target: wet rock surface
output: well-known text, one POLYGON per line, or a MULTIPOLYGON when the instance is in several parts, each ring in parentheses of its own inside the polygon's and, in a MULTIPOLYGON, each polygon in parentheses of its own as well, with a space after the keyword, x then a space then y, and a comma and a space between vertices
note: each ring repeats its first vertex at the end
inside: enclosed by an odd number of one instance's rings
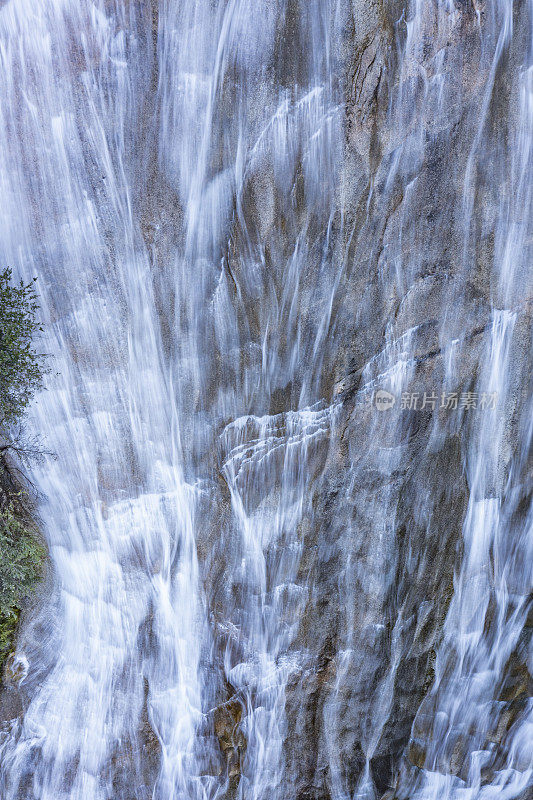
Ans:
MULTIPOLYGON (((104 3, 95 23, 73 12, 74 23, 95 28, 84 47, 68 29, 72 90, 55 98, 80 113, 88 133, 65 173, 91 195, 88 229, 74 243, 90 260, 75 262, 89 289, 89 315, 81 312, 67 272, 52 276, 51 312, 76 366, 68 378, 82 389, 71 403, 93 459, 60 465, 72 477, 55 541, 60 577, 49 604, 54 623, 43 608, 20 640, 30 654, 27 680, 19 692, 15 663, 0 701, 7 755, 6 800, 32 800, 30 780, 63 798, 138 800, 180 797, 276 800, 417 800, 455 798, 466 788, 496 786, 531 773, 526 738, 531 702, 531 634, 527 574, 531 485, 530 374, 532 291, 527 266, 527 126, 522 66, 527 60, 528 3, 379 1, 310 4, 263 2, 252 20, 243 3, 234 17, 213 14, 210 4, 104 3), (55 653, 65 648, 64 628, 80 637, 64 658, 78 694, 65 698, 55 653), (58 753, 57 695, 71 724, 72 753, 58 753), (20 726, 29 706, 42 722, 49 751, 20 726), (88 708, 99 734, 89 746, 81 719, 88 708), (88 106, 86 96, 108 102, 104 121, 88 106), (30 706, 42 686, 51 687, 41 707, 30 706), (375 405, 379 390, 389 393, 389 408, 375 405), (48 766, 65 761, 61 780, 48 766), (97 380, 116 369, 104 391, 97 380), (69 561, 71 526, 77 551, 69 561)), ((46 188, 48 162, 36 167, 46 188)), ((58 391, 61 410, 72 389, 58 391)), ((517 780, 516 800, 529 791, 517 780)), ((56 536, 49 497, 48 526, 56 536)))

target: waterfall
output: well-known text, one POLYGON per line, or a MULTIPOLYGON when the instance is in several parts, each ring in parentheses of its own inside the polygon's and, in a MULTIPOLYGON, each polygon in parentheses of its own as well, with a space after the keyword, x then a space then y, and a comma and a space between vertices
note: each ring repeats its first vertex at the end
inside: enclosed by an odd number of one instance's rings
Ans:
POLYGON ((0 730, 0 795, 3 800, 371 800, 384 797, 402 800, 524 800, 533 783, 533 698, 521 686, 533 675, 531 452, 533 447, 531 217, 533 114, 533 3, 528 0, 8 0, 0 5, 0 242, 3 264, 28 281, 36 275, 44 332, 38 347, 50 354, 46 385, 31 407, 27 427, 45 441, 46 453, 30 470, 51 562, 41 601, 24 618, 15 656, 25 667, 17 691, 22 707, 0 730), (380 390, 392 407, 380 411, 375 400, 380 390))

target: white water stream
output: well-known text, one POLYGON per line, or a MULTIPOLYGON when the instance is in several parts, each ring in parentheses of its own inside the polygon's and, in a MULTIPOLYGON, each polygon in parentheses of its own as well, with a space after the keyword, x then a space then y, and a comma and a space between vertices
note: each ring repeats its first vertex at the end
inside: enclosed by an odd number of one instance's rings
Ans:
MULTIPOLYGON (((18 657, 29 657, 24 714, 0 740, 0 800, 213 800, 233 793, 243 800, 298 800, 283 794, 287 724, 284 695, 290 675, 297 671, 290 648, 313 586, 301 586, 302 526, 313 518, 312 486, 322 468, 321 448, 335 428, 338 405, 329 387, 336 346, 335 311, 347 261, 342 207, 344 3, 331 0, 33 0, 9 0, 0 6, 0 260, 26 279, 37 275, 45 330, 43 348, 52 355, 46 389, 32 407, 29 425, 56 455, 32 467, 31 478, 42 494, 39 511, 53 566, 51 595, 21 638, 18 657), (239 699, 245 750, 235 783, 225 770, 211 716, 226 684, 239 699)), ((518 514, 533 433, 532 406, 513 394, 513 354, 519 309, 527 302, 527 218, 531 200, 532 66, 530 45, 511 72, 521 101, 501 142, 494 180, 508 181, 495 228, 493 312, 478 390, 499 393, 499 411, 478 413, 465 434, 470 497, 463 528, 464 552, 438 654, 432 690, 434 735, 424 768, 404 796, 429 800, 517 797, 532 781, 533 717, 530 705, 515 722, 504 769, 481 788, 485 735, 497 710, 492 692, 523 629, 533 577, 532 512, 518 514), (472 769, 461 780, 438 769, 455 746, 459 727, 468 738, 472 769), (510 424, 521 445, 510 454, 507 444, 510 424), (493 605, 492 628, 484 625, 488 603, 493 605)), ((410 118, 408 88, 432 15, 452 27, 459 12, 451 0, 413 0, 405 15, 408 31, 398 49, 400 84, 391 87, 389 116, 397 131, 389 185, 425 145, 422 124, 410 118)), ((475 169, 488 138, 490 88, 514 36, 512 0, 492 0, 485 7, 479 57, 491 75, 463 181, 464 269, 467 274, 475 169)), ((409 374, 409 336, 389 342, 380 362, 371 361, 363 375, 368 384, 392 369, 400 392, 409 374)), ((452 79, 436 58, 435 76, 426 76, 421 104, 436 121, 454 101, 452 79)), ((375 703, 369 708, 367 766, 387 717, 397 664, 393 660, 375 703)), ((334 800, 350 797, 332 743, 330 791, 334 800)), ((417 250, 406 264, 401 243, 392 258, 400 287, 409 285, 417 250)), ((457 342, 442 309, 442 348, 459 359, 466 342, 457 342)), ((364 771, 354 796, 376 797, 372 782, 364 771)), ((417 214, 417 198, 407 190, 404 213, 417 214)), ((354 664, 340 655, 337 683, 354 664)), ((386 550, 375 556, 377 574, 389 558, 386 550)), ((335 724, 334 701, 323 712, 335 724)))

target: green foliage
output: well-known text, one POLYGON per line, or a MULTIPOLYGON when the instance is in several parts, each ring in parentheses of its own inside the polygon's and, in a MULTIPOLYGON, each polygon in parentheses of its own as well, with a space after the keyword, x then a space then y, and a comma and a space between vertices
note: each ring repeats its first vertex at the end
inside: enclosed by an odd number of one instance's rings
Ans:
POLYGON ((4 615, 0 614, 0 667, 2 667, 5 660, 12 650, 20 612, 18 608, 14 608, 9 615, 4 615))
POLYGON ((24 522, 20 514, 16 513, 12 499, 0 512, 0 663, 10 650, 18 618, 20 604, 29 597, 41 577, 45 555, 45 550, 33 533, 24 522))
POLYGON ((42 329, 37 319, 38 304, 33 282, 25 285, 22 281, 17 285, 12 284, 12 274, 10 269, 6 269, 0 276, 0 425, 3 430, 19 420, 35 392, 41 388, 43 375, 43 356, 35 351, 33 341, 35 334, 42 329))
POLYGON ((30 594, 36 582, 40 577, 44 553, 43 548, 32 533, 15 513, 12 502, 0 512, 0 614, 9 615, 22 599, 30 594))
POLYGON ((0 668, 13 645, 20 609, 41 577, 45 556, 45 552, 28 523, 30 518, 17 491, 17 482, 13 476, 12 468, 40 456, 37 441, 24 441, 22 417, 35 392, 41 388, 44 371, 44 357, 34 349, 34 337, 42 329, 37 319, 38 305, 34 284, 13 284, 11 269, 6 269, 0 275, 0 668))

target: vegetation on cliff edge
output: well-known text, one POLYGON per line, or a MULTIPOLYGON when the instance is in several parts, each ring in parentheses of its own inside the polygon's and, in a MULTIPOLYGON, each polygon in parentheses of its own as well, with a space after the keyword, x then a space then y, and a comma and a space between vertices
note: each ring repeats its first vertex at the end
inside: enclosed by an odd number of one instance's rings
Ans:
POLYGON ((35 443, 24 440, 22 421, 24 414, 35 392, 41 388, 45 370, 44 357, 35 350, 35 337, 41 329, 37 316, 39 307, 33 283, 13 283, 11 269, 6 269, 0 275, 0 669, 12 647, 21 606, 31 593, 42 574, 45 552, 36 534, 23 487, 24 482, 19 466, 40 453, 35 443))

